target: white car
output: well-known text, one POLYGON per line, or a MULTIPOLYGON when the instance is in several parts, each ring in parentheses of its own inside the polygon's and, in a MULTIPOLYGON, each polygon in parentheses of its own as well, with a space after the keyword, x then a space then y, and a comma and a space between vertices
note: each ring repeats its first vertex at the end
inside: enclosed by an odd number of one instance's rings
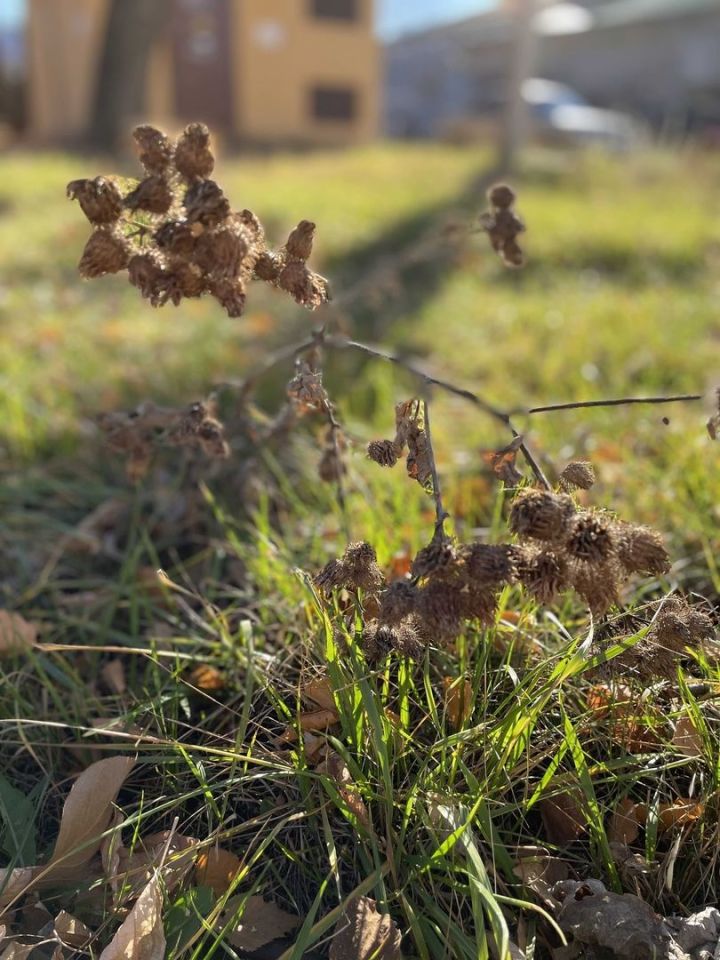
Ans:
POLYGON ((523 83, 522 96, 528 107, 534 131, 540 138, 587 144, 595 143, 613 149, 627 149, 638 144, 642 139, 642 128, 632 117, 623 113, 591 106, 578 92, 563 84, 539 78, 530 78, 523 83))

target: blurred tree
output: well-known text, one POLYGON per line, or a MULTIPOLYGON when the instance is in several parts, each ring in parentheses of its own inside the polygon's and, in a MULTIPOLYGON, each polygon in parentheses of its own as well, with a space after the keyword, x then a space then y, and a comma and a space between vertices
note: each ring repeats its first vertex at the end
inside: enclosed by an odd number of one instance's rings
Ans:
POLYGON ((129 121, 137 117, 144 107, 147 67, 152 47, 162 28, 171 18, 175 0, 111 0, 104 42, 96 78, 89 138, 95 148, 112 150, 126 131, 129 121))

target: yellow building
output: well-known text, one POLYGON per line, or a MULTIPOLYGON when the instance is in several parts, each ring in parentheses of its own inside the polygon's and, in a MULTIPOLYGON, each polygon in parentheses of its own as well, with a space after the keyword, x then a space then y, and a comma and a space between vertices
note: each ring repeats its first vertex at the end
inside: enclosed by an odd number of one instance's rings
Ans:
MULTIPOLYGON (((373 0, 173 0, 175 10, 154 46, 148 69, 143 119, 175 125, 191 120, 202 120, 231 139, 260 144, 351 144, 375 138, 379 125, 380 70, 378 48, 373 29, 373 0)), ((52 143, 84 136, 92 108, 94 86, 110 4, 108 0, 29 0, 28 43, 29 61, 29 133, 37 142, 52 143)))

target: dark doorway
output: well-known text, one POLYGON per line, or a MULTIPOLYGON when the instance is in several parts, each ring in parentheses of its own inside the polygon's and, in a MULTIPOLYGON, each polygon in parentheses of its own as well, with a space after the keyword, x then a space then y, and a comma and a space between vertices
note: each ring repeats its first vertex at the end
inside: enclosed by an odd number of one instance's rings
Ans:
POLYGON ((173 22, 175 108, 179 118, 186 121, 203 121, 214 127, 229 130, 233 125, 233 91, 231 67, 232 44, 231 31, 230 0, 175 0, 173 22))

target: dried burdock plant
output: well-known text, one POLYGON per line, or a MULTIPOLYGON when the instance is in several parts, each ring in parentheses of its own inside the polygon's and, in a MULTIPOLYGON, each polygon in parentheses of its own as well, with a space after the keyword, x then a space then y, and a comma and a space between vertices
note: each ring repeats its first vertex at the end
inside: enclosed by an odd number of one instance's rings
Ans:
POLYGON ((291 233, 285 245, 276 252, 268 248, 261 222, 249 209, 234 213, 221 187, 210 178, 214 165, 208 129, 202 124, 189 124, 175 143, 152 126, 139 126, 133 134, 146 176, 130 189, 123 187, 122 180, 102 177, 72 181, 67 188, 68 197, 77 200, 94 229, 86 245, 79 264, 80 274, 88 279, 127 270, 129 280, 154 307, 211 294, 232 318, 243 315, 249 281, 263 281, 288 293, 299 303, 313 310, 328 299, 328 282, 308 267, 316 225, 304 219, 291 233))
POLYGON ((127 456, 126 469, 129 479, 135 481, 140 479, 147 473, 157 449, 164 446, 193 448, 209 459, 226 459, 230 453, 223 425, 216 417, 215 404, 210 400, 203 402, 197 402, 184 409, 161 408, 147 402, 131 412, 119 412, 104 414, 98 417, 98 423, 111 449, 127 456))
POLYGON ((517 240, 518 236, 526 230, 525 224, 513 209, 516 197, 512 188, 505 184, 496 184, 489 189, 487 195, 490 209, 480 215, 480 226, 487 232, 493 249, 499 254, 506 266, 513 267, 521 267, 524 263, 524 256, 517 240))

